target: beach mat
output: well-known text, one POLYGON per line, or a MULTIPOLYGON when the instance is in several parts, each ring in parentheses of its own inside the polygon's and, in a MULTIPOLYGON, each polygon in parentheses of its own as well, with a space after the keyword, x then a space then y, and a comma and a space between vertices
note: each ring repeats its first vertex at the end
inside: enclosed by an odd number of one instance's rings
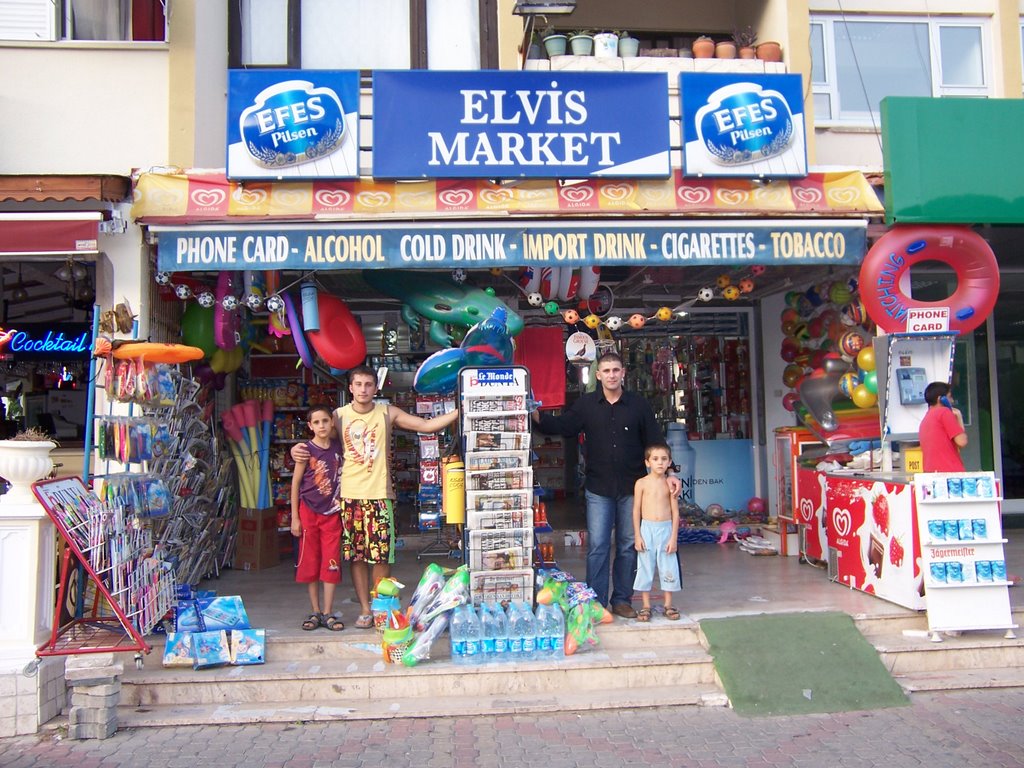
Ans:
POLYGON ((879 709, 909 704, 909 699, 881 662, 876 650, 858 631, 851 617, 841 612, 766 614, 702 620, 699 625, 705 636, 719 676, 735 712, 745 715, 790 715, 879 709))

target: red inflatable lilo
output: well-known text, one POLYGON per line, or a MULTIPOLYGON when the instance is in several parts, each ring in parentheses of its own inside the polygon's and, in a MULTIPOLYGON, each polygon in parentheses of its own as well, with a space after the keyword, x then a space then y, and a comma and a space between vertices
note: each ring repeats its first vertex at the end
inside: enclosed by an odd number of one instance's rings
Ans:
POLYGON ((862 265, 859 279, 860 297, 868 314, 881 329, 888 333, 905 332, 907 309, 950 309, 950 331, 961 333, 972 331, 984 322, 991 313, 997 300, 1000 282, 998 263, 988 243, 974 231, 962 226, 924 225, 920 226, 895 226, 882 236, 870 249, 862 265), (916 300, 903 293, 903 281, 912 265, 923 261, 937 261, 949 265, 956 273, 957 287, 953 294, 944 300, 929 302, 916 300))

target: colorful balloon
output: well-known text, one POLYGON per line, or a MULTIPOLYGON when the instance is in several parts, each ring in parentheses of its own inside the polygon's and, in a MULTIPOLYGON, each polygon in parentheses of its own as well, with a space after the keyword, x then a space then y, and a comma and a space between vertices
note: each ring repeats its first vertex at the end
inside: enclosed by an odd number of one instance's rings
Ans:
POLYGON ((847 304, 852 299, 852 294, 848 285, 837 281, 830 286, 829 295, 830 302, 840 305, 847 304))
POLYGON ((191 302, 186 308, 181 319, 182 342, 189 346, 197 347, 203 350, 206 357, 210 357, 217 348, 214 336, 214 309, 210 307, 204 307, 191 302))
POLYGON ((859 368, 866 372, 874 372, 876 367, 876 363, 874 350, 872 346, 866 346, 857 353, 857 364, 859 368))
POLYGON ((863 378, 863 384, 872 394, 877 395, 877 373, 875 370, 865 371, 863 378))
POLYGON ((863 408, 869 408, 873 406, 877 403, 877 396, 869 390, 865 384, 859 384, 853 391, 851 398, 856 406, 863 408))
POLYGON ((799 401, 799 395, 795 392, 790 392, 783 396, 782 403, 784 409, 791 412, 794 411, 796 403, 799 401))
POLYGON ((856 373, 850 372, 842 375, 839 381, 839 388, 843 395, 852 399, 853 390, 861 383, 856 373))

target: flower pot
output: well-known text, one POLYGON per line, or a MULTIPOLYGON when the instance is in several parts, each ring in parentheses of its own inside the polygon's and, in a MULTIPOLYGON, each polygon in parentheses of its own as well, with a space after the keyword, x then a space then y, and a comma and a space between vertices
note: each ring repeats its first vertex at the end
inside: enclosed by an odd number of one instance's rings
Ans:
POLYGON ((756 54, 755 48, 750 46, 745 46, 739 48, 737 52, 739 59, 754 59, 756 54))
POLYGON ((568 38, 572 55, 579 56, 589 56, 593 54, 594 38, 588 35, 575 35, 568 38))
POLYGON ((705 40, 697 39, 692 45, 693 58, 713 58, 715 53, 715 45, 714 41, 709 39, 705 40))
POLYGON ((597 33, 593 38, 594 54, 595 58, 614 58, 618 56, 618 46, 619 40, 618 36, 613 33, 597 33))
POLYGON ((47 440, 40 441, 24 440, 0 440, 0 475, 10 483, 10 489, 2 498, 5 504, 10 503, 19 504, 33 502, 35 498, 30 487, 32 483, 48 476, 52 470, 53 463, 49 453, 57 446, 54 442, 47 440))
POLYGON ((537 43, 533 43, 528 46, 527 59, 530 60, 544 59, 543 52, 541 45, 537 43))
POLYGON ((566 35, 559 34, 546 37, 543 41, 546 54, 549 58, 561 55, 565 55, 568 39, 566 35))
POLYGON ((736 45, 730 41, 723 41, 717 43, 715 47, 715 58, 722 59, 735 59, 737 51, 736 45))
POLYGON ((618 55, 623 58, 637 57, 639 50, 639 39, 632 37, 623 37, 618 39, 618 55))
POLYGON ((782 62, 781 45, 777 42, 771 41, 767 41, 757 45, 756 50, 757 58, 764 61, 775 62, 782 62))

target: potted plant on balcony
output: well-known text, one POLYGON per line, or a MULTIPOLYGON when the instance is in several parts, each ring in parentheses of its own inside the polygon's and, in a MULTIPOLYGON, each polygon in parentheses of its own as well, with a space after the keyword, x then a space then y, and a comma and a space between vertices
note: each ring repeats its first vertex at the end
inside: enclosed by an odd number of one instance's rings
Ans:
POLYGON ((747 26, 734 30, 733 40, 737 47, 738 57, 741 59, 751 59, 755 58, 755 45, 757 37, 756 34, 751 26, 747 26))
POLYGON ((618 32, 618 55, 622 58, 636 57, 638 55, 640 42, 639 39, 633 36, 626 30, 618 32))
POLYGON ((593 33, 589 30, 576 30, 569 35, 569 43, 572 55, 579 56, 589 56, 593 54, 594 40, 593 33))
POLYGON ((549 58, 565 54, 568 39, 566 35, 557 31, 552 27, 547 27, 540 34, 544 47, 546 53, 549 58))
POLYGON ((713 58, 715 53, 715 44, 713 39, 707 36, 702 35, 695 39, 692 45, 693 58, 713 58))
POLYGON ((758 59, 769 62, 782 62, 781 45, 775 41, 766 41, 756 45, 756 55, 758 59))
POLYGON ((715 45, 715 58, 722 59, 735 59, 737 52, 737 46, 731 39, 717 42, 715 45))
POLYGON ((612 31, 602 31, 594 35, 594 56, 597 58, 613 58, 618 57, 618 53, 619 33, 612 31))

